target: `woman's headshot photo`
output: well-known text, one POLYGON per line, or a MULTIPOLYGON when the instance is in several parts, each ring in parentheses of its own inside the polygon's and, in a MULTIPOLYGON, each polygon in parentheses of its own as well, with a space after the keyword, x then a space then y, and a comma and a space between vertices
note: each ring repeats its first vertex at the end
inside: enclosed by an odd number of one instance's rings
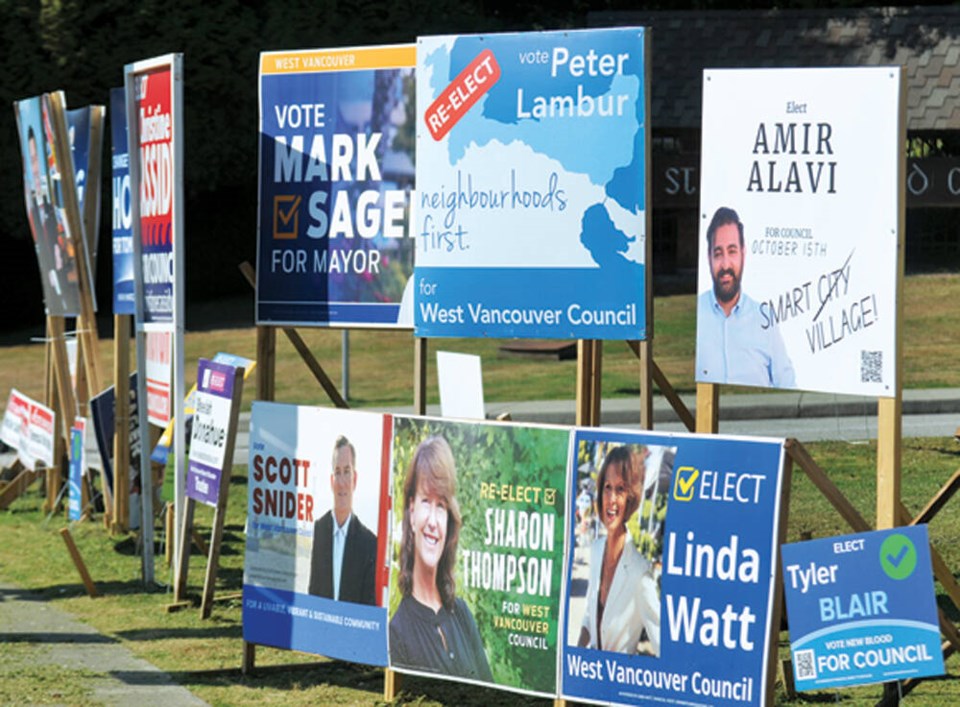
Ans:
POLYGON ((660 656, 660 584, 663 526, 673 460, 672 449, 581 440, 579 447, 576 487, 578 517, 591 519, 574 525, 575 545, 571 576, 568 622, 568 645, 611 652, 660 656))
POLYGON ((457 497, 457 470, 451 447, 443 436, 434 435, 426 438, 417 446, 404 479, 402 498, 396 499, 395 513, 402 512, 398 586, 402 598, 389 623, 389 650, 392 664, 403 667, 488 682, 493 680, 486 653, 475 620, 465 601, 456 594, 455 566, 462 518, 457 497))

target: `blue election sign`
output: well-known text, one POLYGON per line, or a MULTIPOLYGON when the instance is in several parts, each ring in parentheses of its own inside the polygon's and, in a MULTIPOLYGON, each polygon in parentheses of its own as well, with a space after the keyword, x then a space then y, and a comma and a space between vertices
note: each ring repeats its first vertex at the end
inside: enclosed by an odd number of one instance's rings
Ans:
POLYGON ((926 525, 920 525, 784 545, 782 549, 784 579, 796 689, 803 690, 867 684, 942 674, 944 670, 926 525))
POLYGON ((764 705, 771 694, 769 662, 783 463, 783 441, 581 429, 575 434, 567 516, 577 518, 570 528, 561 677, 564 698, 630 705, 659 703, 678 705, 764 705), (614 562, 612 577, 604 567, 614 562))
POLYGON ((412 228, 416 243, 414 278, 414 328, 418 336, 620 339, 646 338, 646 297, 647 181, 645 171, 649 122, 645 113, 647 40, 643 27, 576 31, 420 37, 417 54, 417 193, 412 228))
POLYGON ((414 45, 262 53, 260 68, 260 188, 256 314, 257 323, 319 326, 412 327, 409 281, 413 268, 414 241, 408 225, 414 179, 414 45))
POLYGON ((79 420, 70 428, 70 454, 68 488, 68 518, 73 521, 80 520, 82 513, 82 480, 84 465, 84 436, 85 426, 83 422, 79 420))
POLYGON ((110 94, 111 151, 112 217, 113 291, 113 312, 117 315, 135 315, 133 243, 127 125, 125 106, 125 92, 123 88, 112 88, 110 94))

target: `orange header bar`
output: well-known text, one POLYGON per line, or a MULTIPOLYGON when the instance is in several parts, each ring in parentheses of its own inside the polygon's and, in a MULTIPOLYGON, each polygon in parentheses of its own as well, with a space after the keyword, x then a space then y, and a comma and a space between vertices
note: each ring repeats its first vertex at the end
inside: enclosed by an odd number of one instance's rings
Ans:
POLYGON ((314 72, 414 67, 416 62, 416 44, 405 45, 329 50, 319 50, 288 52, 276 52, 262 53, 260 59, 260 74, 307 73, 314 72))

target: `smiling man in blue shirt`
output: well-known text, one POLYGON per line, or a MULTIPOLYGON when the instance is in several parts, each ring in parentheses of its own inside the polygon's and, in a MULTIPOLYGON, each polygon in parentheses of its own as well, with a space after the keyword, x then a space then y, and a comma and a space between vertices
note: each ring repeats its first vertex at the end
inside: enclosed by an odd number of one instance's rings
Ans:
POLYGON ((713 285, 712 290, 701 293, 698 299, 697 380, 703 382, 724 383, 781 388, 796 388, 795 374, 779 332, 761 318, 758 304, 741 290, 745 251, 743 226, 735 210, 722 206, 715 212, 707 231, 708 259, 713 285))

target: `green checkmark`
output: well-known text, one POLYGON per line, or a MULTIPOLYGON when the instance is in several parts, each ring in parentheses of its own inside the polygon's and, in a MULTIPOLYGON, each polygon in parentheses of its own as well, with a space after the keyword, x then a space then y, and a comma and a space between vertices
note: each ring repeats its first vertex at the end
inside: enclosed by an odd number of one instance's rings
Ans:
POLYGON ((880 562, 885 573, 892 579, 901 580, 910 576, 916 567, 917 561, 917 554, 916 549, 910 539, 901 534, 894 534, 887 537, 880 547, 880 562))

